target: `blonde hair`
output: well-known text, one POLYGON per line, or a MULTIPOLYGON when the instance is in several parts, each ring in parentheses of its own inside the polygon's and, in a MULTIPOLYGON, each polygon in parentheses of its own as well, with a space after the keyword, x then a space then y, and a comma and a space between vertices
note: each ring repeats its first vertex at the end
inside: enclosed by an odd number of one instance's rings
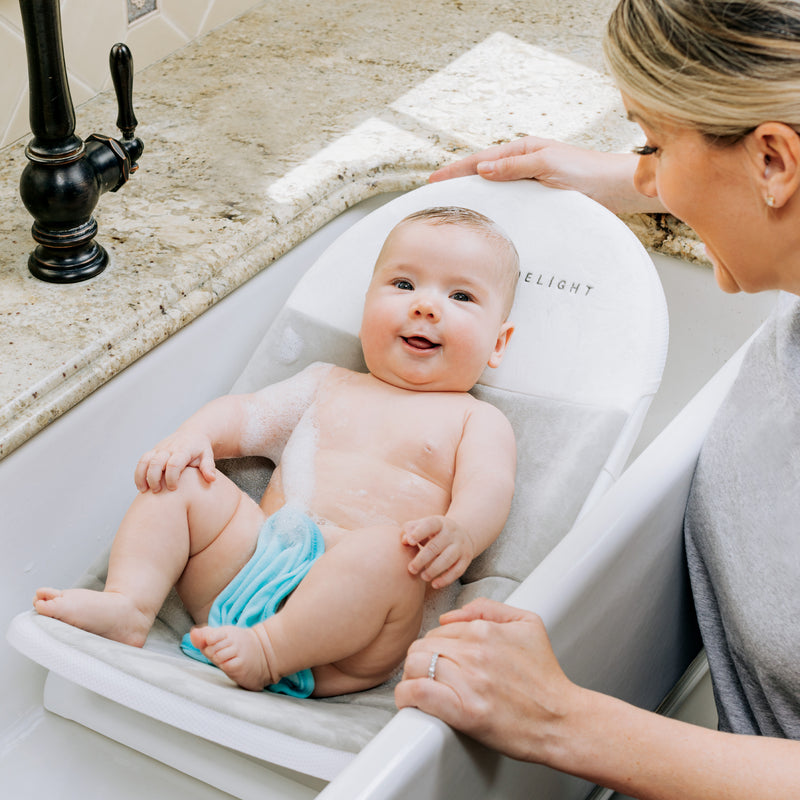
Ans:
POLYGON ((456 206, 438 206, 423 209, 410 214, 401 220, 396 227, 411 222, 425 222, 436 225, 457 225, 465 227, 485 236, 500 245, 503 255, 501 267, 501 287, 505 295, 505 315, 509 313, 513 304, 520 272, 520 262, 518 252, 512 240, 500 226, 488 217, 474 210, 456 206))
POLYGON ((723 144, 737 142, 760 124, 767 121, 782 122, 800 131, 800 2, 796 0, 620 0, 608 23, 604 45, 605 57, 621 91, 646 110, 693 128, 723 144))

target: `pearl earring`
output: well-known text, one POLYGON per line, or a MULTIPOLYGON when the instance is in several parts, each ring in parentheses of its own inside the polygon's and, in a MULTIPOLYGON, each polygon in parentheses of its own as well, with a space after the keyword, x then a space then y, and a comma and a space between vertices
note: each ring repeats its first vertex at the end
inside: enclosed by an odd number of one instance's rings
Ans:
POLYGON ((767 195, 765 199, 765 204, 766 202, 767 207, 772 208, 775 206, 775 199, 773 195, 767 195))

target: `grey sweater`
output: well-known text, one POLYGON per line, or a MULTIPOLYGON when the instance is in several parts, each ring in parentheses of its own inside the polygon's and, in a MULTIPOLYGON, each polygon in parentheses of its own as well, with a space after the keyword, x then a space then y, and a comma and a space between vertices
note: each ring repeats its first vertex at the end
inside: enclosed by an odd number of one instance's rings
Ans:
POLYGON ((739 375, 710 430, 699 459, 688 502, 685 521, 687 557, 698 618, 709 661, 721 729, 734 732, 800 739, 800 302, 795 297, 791 303, 784 300, 748 350, 739 375))

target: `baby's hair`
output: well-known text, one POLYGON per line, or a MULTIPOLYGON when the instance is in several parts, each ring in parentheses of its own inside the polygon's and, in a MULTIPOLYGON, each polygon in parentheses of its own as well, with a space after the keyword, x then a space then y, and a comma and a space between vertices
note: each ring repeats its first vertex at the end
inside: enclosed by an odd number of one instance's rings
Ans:
POLYGON ((506 304, 505 310, 507 315, 512 306, 520 273, 520 263, 518 251, 509 235, 496 223, 488 217, 472 209, 456 206, 437 206, 423 209, 412 213, 401 220, 398 226, 410 222, 424 222, 435 225, 457 225, 465 227, 483 235, 499 244, 504 252, 502 276, 505 282, 506 304))

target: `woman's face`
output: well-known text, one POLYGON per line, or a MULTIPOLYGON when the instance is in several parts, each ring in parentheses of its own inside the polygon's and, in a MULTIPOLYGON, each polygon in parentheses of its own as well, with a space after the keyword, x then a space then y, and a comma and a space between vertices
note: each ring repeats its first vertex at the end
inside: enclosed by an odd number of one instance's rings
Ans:
POLYGON ((657 196, 670 212, 693 228, 703 241, 708 255, 714 266, 716 281, 727 292, 753 292, 780 287, 781 275, 774 269, 779 263, 770 239, 774 238, 767 225, 770 210, 766 207, 763 182, 759 182, 757 164, 748 148, 747 138, 732 146, 714 145, 696 130, 661 121, 629 99, 625 98, 629 117, 640 125, 647 138, 646 154, 641 155, 634 179, 637 190, 649 197, 657 196))

